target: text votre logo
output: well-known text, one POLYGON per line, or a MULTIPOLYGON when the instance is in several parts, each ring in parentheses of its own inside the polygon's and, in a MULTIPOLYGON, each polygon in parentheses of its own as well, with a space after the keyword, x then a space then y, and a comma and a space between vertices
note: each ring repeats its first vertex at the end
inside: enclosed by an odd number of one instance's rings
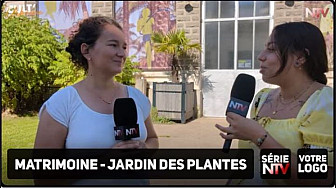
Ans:
POLYGON ((290 150, 286 149, 271 149, 273 150, 267 149, 262 149, 260 153, 261 161, 260 166, 261 170, 261 178, 266 179, 286 179, 290 178, 291 172, 290 154, 290 150))
POLYGON ((300 149, 299 148, 297 157, 298 161, 297 167, 298 171, 298 178, 303 179, 322 179, 327 178, 328 172, 327 174, 328 168, 328 154, 326 149, 300 149))

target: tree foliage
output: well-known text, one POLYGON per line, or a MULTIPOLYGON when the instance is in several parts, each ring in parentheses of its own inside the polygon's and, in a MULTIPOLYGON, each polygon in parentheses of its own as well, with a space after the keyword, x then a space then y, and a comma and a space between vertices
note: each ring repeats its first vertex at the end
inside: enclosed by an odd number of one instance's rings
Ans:
POLYGON ((15 113, 22 113, 28 111, 37 110, 41 105, 50 95, 50 89, 56 86, 61 87, 73 82, 81 75, 73 66, 70 62, 68 54, 64 51, 67 44, 62 35, 50 26, 49 22, 36 17, 30 18, 23 16, 12 15, 2 12, 2 77, 2 110, 9 109, 15 113))
MULTIPOLYGON (((44 101, 48 99, 52 93, 56 92, 60 88, 73 84, 81 80, 85 77, 85 73, 83 69, 77 68, 71 61, 70 54, 65 51, 65 48, 68 44, 63 35, 50 26, 49 22, 36 17, 30 18, 2 12, 2 73, 1 77, 2 81, 2 111, 9 110, 13 113, 20 114, 38 110, 44 101)), ((136 67, 140 64, 132 61, 136 56, 131 56, 126 59, 123 71, 115 77, 117 81, 127 85, 135 85, 134 73, 141 71, 136 67)))
POLYGON ((183 56, 189 53, 190 51, 195 49, 200 51, 201 47, 199 43, 195 43, 191 44, 190 39, 186 37, 185 32, 184 30, 172 30, 167 33, 168 34, 164 34, 161 32, 154 32, 151 38, 151 39, 154 43, 154 48, 157 52, 161 52, 169 54, 176 56, 183 56))
POLYGON ((124 67, 121 73, 115 76, 115 80, 126 85, 135 85, 135 78, 134 74, 141 71, 137 67, 139 66, 139 62, 135 62, 132 60, 136 57, 134 55, 126 58, 125 62, 124 67))
POLYGON ((178 71, 182 70, 182 71, 186 69, 189 65, 190 61, 186 61, 186 59, 190 57, 195 50, 199 52, 200 50, 201 52, 201 45, 198 43, 190 43, 191 40, 185 35, 185 31, 183 30, 172 30, 165 34, 161 32, 154 32, 151 37, 151 39, 154 44, 154 49, 156 52, 160 52, 172 55, 172 67, 173 75, 178 75, 178 71))

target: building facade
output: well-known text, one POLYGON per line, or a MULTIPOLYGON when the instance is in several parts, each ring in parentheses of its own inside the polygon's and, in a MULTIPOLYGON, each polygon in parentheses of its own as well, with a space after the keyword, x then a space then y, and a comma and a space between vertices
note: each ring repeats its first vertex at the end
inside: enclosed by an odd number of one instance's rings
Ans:
MULTIPOLYGON (((267 38, 274 26, 287 22, 302 21, 307 21, 319 27, 325 36, 328 49, 329 67, 330 71, 327 73, 328 85, 333 87, 333 40, 326 40, 333 37, 333 7, 331 1, 218 1, 176 1, 176 8, 175 12, 177 29, 184 29, 192 42, 201 43, 203 50, 199 57, 198 64, 195 73, 189 77, 189 81, 194 83, 194 88, 196 92, 198 116, 215 117, 224 117, 232 85, 238 74, 245 73, 252 75, 256 78, 256 92, 265 87, 275 87, 263 82, 259 73, 259 63, 256 57, 263 48, 267 38), (185 6, 190 5, 193 9, 189 12, 185 6)), ((152 99, 152 82, 157 82, 170 81, 169 75, 169 71, 144 70, 141 77, 147 81, 148 85, 147 95, 152 99)), ((113 15, 103 10, 101 5, 96 7, 94 2, 93 7, 94 15, 113 15)))
MULTIPOLYGON (((325 37, 327 46, 330 71, 327 73, 328 85, 333 87, 333 47, 333 38, 334 34, 333 27, 333 4, 329 1, 155 1, 151 2, 129 1, 92 1, 90 5, 90 15, 96 16, 101 15, 116 18, 118 22, 122 24, 126 35, 127 41, 131 41, 132 46, 128 50, 129 55, 138 53, 142 71, 141 75, 137 75, 137 87, 141 90, 152 100, 153 88, 152 82, 171 81, 171 71, 169 65, 170 58, 162 54, 155 54, 148 39, 152 31, 160 30, 166 32, 172 29, 184 29, 188 38, 190 38, 192 43, 200 43, 202 47, 202 52, 196 55, 194 63, 194 72, 188 76, 188 81, 193 82, 196 95, 197 116, 216 117, 224 117, 233 83, 238 74, 245 73, 252 75, 256 78, 256 92, 265 87, 275 87, 263 82, 259 73, 259 63, 257 57, 264 47, 264 45, 274 26, 287 22, 300 21, 307 21, 319 27, 325 37)), ((34 1, 20 1, 26 4, 39 4, 34 1)), ((35 6, 37 13, 40 6, 35 6)))

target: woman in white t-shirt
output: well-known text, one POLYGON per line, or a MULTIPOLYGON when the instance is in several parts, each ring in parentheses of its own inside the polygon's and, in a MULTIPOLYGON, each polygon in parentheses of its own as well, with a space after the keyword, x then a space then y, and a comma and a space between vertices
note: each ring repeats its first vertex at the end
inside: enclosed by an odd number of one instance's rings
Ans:
MULTIPOLYGON (((96 17, 91 17, 82 21, 79 26, 78 31, 72 36, 66 49, 71 55, 73 63, 77 66, 84 68, 87 74, 85 79, 73 85, 60 90, 54 94, 42 105, 39 115, 39 123, 35 143, 35 148, 61 149, 82 148, 130 148, 134 149, 143 148, 158 148, 158 138, 153 126, 150 116, 151 105, 147 97, 138 90, 132 87, 123 85, 113 80, 114 76, 122 71, 126 55, 126 47, 125 36, 120 25, 112 19, 107 17, 100 16, 96 17), (132 98, 135 102, 137 110, 138 121, 140 132, 140 137, 125 141, 116 141, 114 135, 114 126, 113 111, 114 103, 117 98, 132 98)), ((124 180, 120 183, 129 184, 131 183, 124 180)), ((133 182, 136 184, 141 184, 141 182, 133 182)))

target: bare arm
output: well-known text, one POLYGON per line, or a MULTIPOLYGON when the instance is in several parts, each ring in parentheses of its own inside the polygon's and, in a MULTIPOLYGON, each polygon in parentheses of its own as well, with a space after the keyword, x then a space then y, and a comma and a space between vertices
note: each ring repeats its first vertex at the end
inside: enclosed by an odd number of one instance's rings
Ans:
POLYGON ((38 149, 39 148, 57 149, 61 149, 64 148, 66 136, 67 136, 67 128, 52 118, 48 112, 44 109, 41 115, 40 121, 39 121, 37 133, 36 135, 34 148, 38 149))
MULTIPOLYGON (((46 110, 44 109, 41 115, 35 140, 34 148, 37 149, 60 149, 64 148, 65 143, 65 139, 67 135, 67 128, 52 118, 46 110)), ((63 181, 65 180, 51 179, 35 179, 34 181, 35 185, 52 185, 54 186, 66 184, 68 183, 63 181)))
POLYGON ((147 130, 147 139, 145 143, 146 143, 147 148, 159 148, 159 144, 158 137, 154 129, 153 124, 151 120, 151 119, 150 115, 145 121, 145 123, 147 130))

